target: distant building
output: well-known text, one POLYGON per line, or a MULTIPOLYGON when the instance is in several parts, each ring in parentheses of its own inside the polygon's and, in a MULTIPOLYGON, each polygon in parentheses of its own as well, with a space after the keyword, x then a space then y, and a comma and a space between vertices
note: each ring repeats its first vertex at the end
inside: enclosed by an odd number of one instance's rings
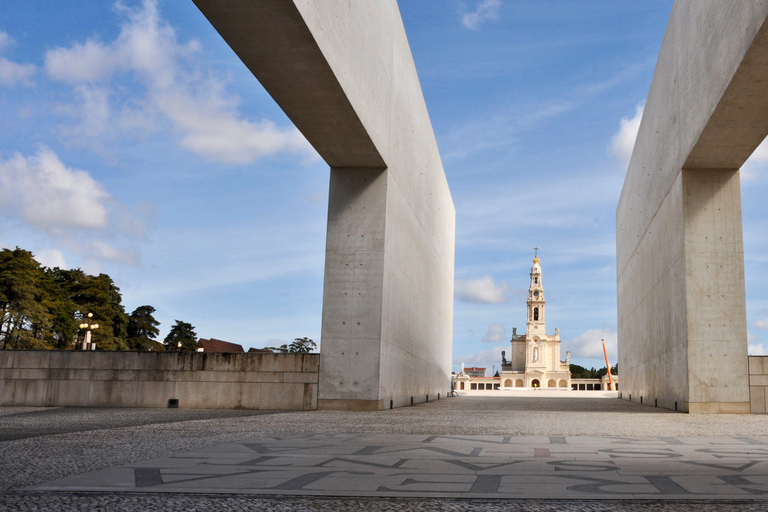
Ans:
POLYGON ((502 388, 552 388, 571 389, 571 377, 569 363, 570 353, 567 351, 565 361, 560 361, 560 332, 556 327, 554 335, 546 335, 546 314, 540 260, 536 254, 530 274, 529 296, 527 302, 527 327, 525 335, 517 335, 514 328, 511 340, 511 356, 508 361, 502 351, 502 365, 501 378, 502 388))
POLYGON ((571 386, 572 390, 583 390, 592 391, 609 390, 618 391, 618 384, 619 378, 617 374, 612 374, 613 386, 611 390, 609 376, 606 374, 599 378, 571 378, 571 386))
POLYGON ((463 369, 463 373, 471 377, 485 377, 486 369, 485 367, 469 367, 463 369))
POLYGON ((243 353, 245 352, 242 345, 211 338, 212 339, 201 339, 197 342, 199 346, 198 351, 201 347, 203 352, 237 353, 243 353))

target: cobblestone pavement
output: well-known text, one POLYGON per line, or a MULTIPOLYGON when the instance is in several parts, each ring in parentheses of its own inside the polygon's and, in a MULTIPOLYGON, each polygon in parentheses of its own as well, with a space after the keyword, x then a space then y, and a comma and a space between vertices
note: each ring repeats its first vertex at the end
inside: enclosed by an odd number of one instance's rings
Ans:
POLYGON ((544 502, 434 499, 381 499, 271 498, 244 496, 134 495, 115 493, 20 493, 20 488, 97 470, 140 462, 277 433, 350 433, 545 436, 606 436, 657 437, 768 436, 768 417, 756 415, 685 415, 616 399, 459 397, 388 411, 369 413, 349 413, 330 411, 260 414, 244 411, 192 411, 188 410, 0 408, 0 471, 0 510, 189 510, 219 508, 223 510, 348 510, 364 508, 399 510, 691 510, 768 510, 763 502, 717 502, 548 501, 544 502))
POLYGON ((69 511, 169 512, 254 511, 287 512, 322 511, 357 512, 361 511, 458 512, 648 512, 664 511, 673 512, 723 512, 768 511, 768 504, 736 501, 727 503, 699 501, 678 502, 660 501, 578 501, 556 500, 539 501, 529 500, 486 500, 346 498, 295 498, 275 497, 265 498, 245 496, 230 497, 211 495, 190 496, 186 495, 55 494, 5 494, 0 497, 0 512, 11 511, 35 512, 64 510, 69 511))

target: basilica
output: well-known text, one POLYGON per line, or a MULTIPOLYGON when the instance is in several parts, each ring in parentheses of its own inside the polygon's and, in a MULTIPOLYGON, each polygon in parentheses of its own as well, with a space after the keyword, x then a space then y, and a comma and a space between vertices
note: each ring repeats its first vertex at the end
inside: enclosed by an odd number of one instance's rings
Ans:
POLYGON ((499 384, 501 388, 554 388, 571 389, 571 377, 569 363, 570 353, 566 352, 565 362, 560 360, 561 350, 559 329, 555 329, 554 335, 546 335, 546 312, 540 261, 536 252, 530 274, 530 283, 527 304, 527 314, 526 333, 517 335, 517 328, 513 329, 511 343, 510 358, 506 359, 506 352, 502 350, 502 361, 499 384))

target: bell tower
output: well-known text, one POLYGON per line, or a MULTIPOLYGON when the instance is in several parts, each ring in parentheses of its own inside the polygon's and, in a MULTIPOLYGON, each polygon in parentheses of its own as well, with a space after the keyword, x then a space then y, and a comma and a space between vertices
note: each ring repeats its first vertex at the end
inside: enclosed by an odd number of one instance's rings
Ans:
POLYGON ((542 336, 546 334, 545 323, 545 302, 542 283, 542 273, 538 256, 538 248, 536 247, 533 262, 533 266, 530 273, 530 280, 529 295, 527 301, 527 332, 529 339, 536 335, 542 336))

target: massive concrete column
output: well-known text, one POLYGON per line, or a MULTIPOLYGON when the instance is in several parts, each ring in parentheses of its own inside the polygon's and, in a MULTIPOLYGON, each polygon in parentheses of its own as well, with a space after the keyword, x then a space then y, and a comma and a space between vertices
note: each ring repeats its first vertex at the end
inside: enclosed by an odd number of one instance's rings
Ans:
POLYGON ((421 402, 449 391, 451 362, 455 212, 396 0, 318 2, 310 0, 194 0, 197 6, 331 167, 318 408, 373 410, 421 402))
POLYGON ((677 0, 673 7, 617 211, 617 249, 619 360, 622 396, 693 413, 749 412, 749 394, 739 168, 768 133, 768 0, 721 1, 677 0))

